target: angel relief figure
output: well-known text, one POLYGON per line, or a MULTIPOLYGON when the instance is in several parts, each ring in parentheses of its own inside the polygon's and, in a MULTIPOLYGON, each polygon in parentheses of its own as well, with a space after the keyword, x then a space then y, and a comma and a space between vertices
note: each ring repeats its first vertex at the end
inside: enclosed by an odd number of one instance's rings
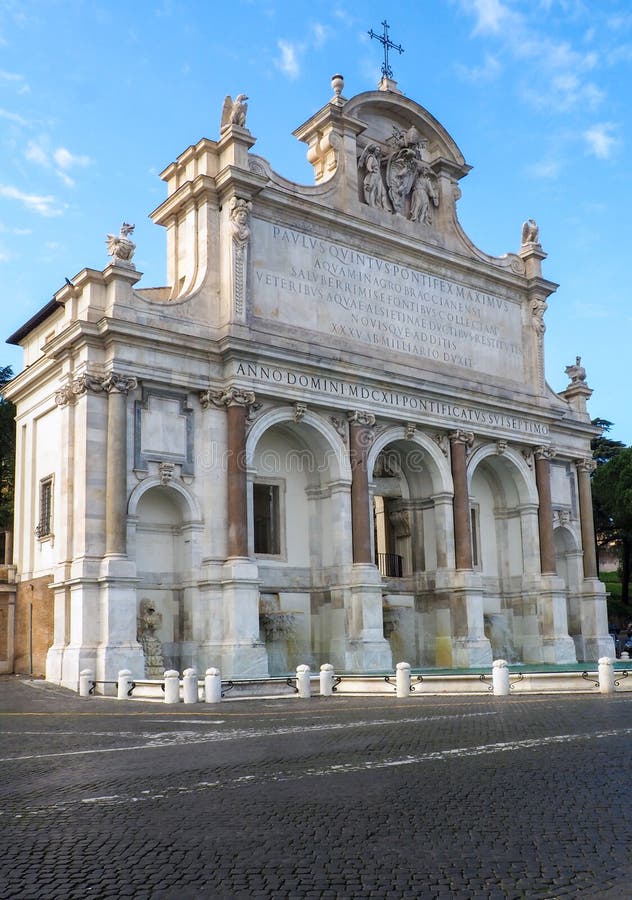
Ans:
POLYGON ((388 201, 382 177, 381 166, 381 150, 376 144, 369 144, 364 150, 359 161, 359 168, 365 171, 363 186, 365 202, 370 206, 383 209, 388 209, 388 201))
POLYGON ((223 104, 220 131, 223 131, 231 125, 235 125, 244 128, 246 125, 246 118, 248 106, 245 101, 249 98, 244 94, 239 94, 233 102, 231 95, 226 96, 223 104))
POLYGON ((420 222, 424 224, 431 224, 432 220, 431 206, 437 207, 439 204, 439 197, 432 180, 431 175, 431 170, 425 164, 417 162, 417 173, 413 185, 411 200, 410 219, 415 222, 420 222))

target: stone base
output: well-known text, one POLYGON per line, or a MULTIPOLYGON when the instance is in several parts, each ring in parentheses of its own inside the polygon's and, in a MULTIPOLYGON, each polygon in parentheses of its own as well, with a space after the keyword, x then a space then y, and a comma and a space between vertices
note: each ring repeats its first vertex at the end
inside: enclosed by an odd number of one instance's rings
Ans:
POLYGON ((78 691, 80 670, 89 669, 96 678, 96 648, 54 645, 49 648, 46 658, 46 669, 45 676, 47 681, 60 685, 71 690, 78 691))
POLYGON ((118 679, 118 672, 123 669, 130 669, 132 679, 145 679, 145 661, 141 646, 137 641, 108 645, 102 645, 96 648, 96 681, 115 682, 115 685, 97 685, 97 693, 116 694, 116 683, 118 679))
POLYGON ((574 640, 569 636, 561 636, 552 638, 542 638, 542 661, 547 664, 561 664, 574 663, 577 661, 574 640))
POLYGON ((599 637, 588 637, 576 636, 575 641, 578 661, 594 662, 598 661, 601 657, 608 657, 615 660, 615 651, 613 638, 609 636, 599 637))
POLYGON ((457 668, 491 667, 493 660, 493 656, 490 642, 486 639, 452 638, 452 667, 457 668))
POLYGON ((264 643, 223 644, 217 649, 221 651, 221 662, 219 667, 223 678, 236 678, 265 677, 269 676, 268 667, 268 658, 264 643))
POLYGON ((391 648, 387 640, 383 639, 380 641, 346 641, 343 652, 343 666, 344 670, 355 672, 390 672, 394 670, 391 648))

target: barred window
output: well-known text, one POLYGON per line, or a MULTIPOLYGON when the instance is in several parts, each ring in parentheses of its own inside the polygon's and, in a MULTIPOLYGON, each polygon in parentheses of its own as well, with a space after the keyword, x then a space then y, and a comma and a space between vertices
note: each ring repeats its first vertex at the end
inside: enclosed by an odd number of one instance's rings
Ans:
POLYGON ((53 477, 52 475, 40 480, 39 511, 39 522, 36 531, 37 537, 41 539, 52 535, 52 523, 53 481, 53 477))

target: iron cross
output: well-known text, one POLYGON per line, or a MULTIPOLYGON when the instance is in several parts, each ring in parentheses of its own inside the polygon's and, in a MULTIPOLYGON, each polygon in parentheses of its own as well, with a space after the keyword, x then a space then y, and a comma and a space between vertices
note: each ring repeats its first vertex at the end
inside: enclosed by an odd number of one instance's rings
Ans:
POLYGON ((401 45, 397 45, 392 42, 388 35, 389 26, 385 19, 382 23, 384 31, 382 35, 374 33, 372 29, 368 32, 370 38, 378 40, 383 46, 384 50, 384 62, 381 68, 382 74, 384 78, 392 79, 393 75, 392 70, 389 64, 388 56, 389 48, 396 50, 401 54, 404 50, 401 45))

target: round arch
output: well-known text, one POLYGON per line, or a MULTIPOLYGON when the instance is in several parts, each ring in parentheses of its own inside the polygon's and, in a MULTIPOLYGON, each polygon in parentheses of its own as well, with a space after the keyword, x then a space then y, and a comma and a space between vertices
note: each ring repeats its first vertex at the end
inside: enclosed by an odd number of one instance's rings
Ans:
POLYGON ((445 493, 453 494, 453 488, 450 468, 447 460, 435 442, 422 432, 416 432, 411 436, 407 436, 405 426, 392 426, 377 436, 368 453, 367 464, 368 472, 372 473, 379 453, 387 446, 395 441, 405 441, 415 444, 423 449, 427 453, 431 461, 428 468, 434 494, 445 493))
POLYGON ((158 476, 148 476, 133 489, 128 502, 128 516, 137 516, 138 505, 144 494, 156 487, 162 487, 171 492, 175 492, 180 508, 184 511, 183 521, 189 524, 202 522, 202 513, 197 499, 187 488, 183 483, 177 480, 172 480, 165 484, 158 476))
POLYGON ((533 473, 520 453, 511 448, 507 448, 499 455, 496 444, 490 443, 477 449, 469 459, 467 472, 468 482, 468 490, 471 491, 472 479, 477 469, 484 460, 493 458, 495 470, 507 475, 511 480, 518 494, 520 505, 539 505, 539 499, 533 473))
POLYGON ((256 448, 262 436, 271 428, 279 424, 290 423, 299 427, 304 425, 309 427, 315 434, 318 450, 330 461, 331 480, 337 480, 351 482, 351 469, 346 446, 333 426, 316 413, 306 409, 298 424, 295 419, 295 412, 293 407, 285 406, 270 410, 257 419, 248 433, 246 444, 246 463, 249 468, 253 466, 256 448))

